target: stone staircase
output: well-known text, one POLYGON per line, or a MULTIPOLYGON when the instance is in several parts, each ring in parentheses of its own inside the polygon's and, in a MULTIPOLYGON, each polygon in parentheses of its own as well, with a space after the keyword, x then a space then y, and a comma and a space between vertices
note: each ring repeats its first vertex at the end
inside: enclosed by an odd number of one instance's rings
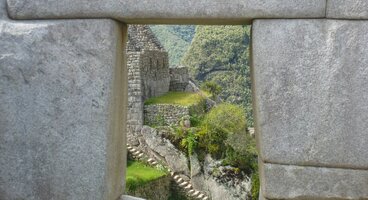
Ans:
MULTIPOLYGON (((191 185, 190 180, 188 182, 179 176, 181 175, 175 172, 170 169, 168 169, 169 172, 171 176, 178 185, 178 186, 184 190, 189 197, 200 200, 210 200, 210 198, 205 192, 197 190, 191 185)), ((159 164, 159 162, 155 159, 148 156, 143 152, 139 150, 138 150, 133 146, 127 143, 127 147, 128 151, 135 159, 147 161, 151 166, 155 166, 159 164)))

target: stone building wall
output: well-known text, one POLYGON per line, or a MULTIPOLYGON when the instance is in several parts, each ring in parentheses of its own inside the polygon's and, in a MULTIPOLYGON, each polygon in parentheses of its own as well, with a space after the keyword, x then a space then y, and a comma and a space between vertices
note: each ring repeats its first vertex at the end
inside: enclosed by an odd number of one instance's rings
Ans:
POLYGON ((189 107, 182 106, 178 105, 166 104, 155 104, 153 105, 145 105, 144 108, 144 124, 149 125, 153 124, 158 125, 174 125, 178 124, 183 117, 189 116, 189 107))
POLYGON ((142 85, 142 90, 143 100, 153 97, 159 96, 164 94, 168 92, 169 90, 170 81, 169 68, 168 53, 163 51, 148 50, 144 50, 140 55, 139 62, 140 60, 140 65, 142 85))
POLYGON ((128 32, 127 57, 128 77, 128 105, 127 128, 127 136, 128 140, 131 144, 136 145, 138 141, 136 136, 140 131, 143 125, 144 120, 143 115, 143 109, 144 101, 149 98, 162 95, 168 92, 170 83, 169 64, 168 54, 156 38, 153 33, 147 25, 130 25, 128 32))
POLYGON ((143 118, 143 106, 144 102, 142 97, 143 97, 141 74, 140 66, 140 62, 141 52, 127 52, 128 79, 128 102, 127 125, 127 130, 128 134, 127 135, 128 141, 132 143, 135 139, 135 133, 139 132, 143 124, 144 119, 143 118))
POLYGON ((183 66, 178 66, 180 67, 176 67, 170 68, 170 91, 185 91, 189 83, 189 72, 188 68, 183 66))
POLYGON ((170 194, 171 178, 169 175, 162 177, 158 179, 145 184, 138 187, 133 191, 127 191, 127 194, 132 195, 138 197, 145 198, 151 200, 163 200, 168 199, 170 194))

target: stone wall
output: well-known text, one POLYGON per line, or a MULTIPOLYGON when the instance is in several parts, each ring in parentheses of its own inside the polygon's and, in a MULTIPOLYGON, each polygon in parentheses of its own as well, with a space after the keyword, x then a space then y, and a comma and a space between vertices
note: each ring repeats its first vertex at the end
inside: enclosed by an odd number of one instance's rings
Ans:
POLYGON ((153 105, 145 105, 144 108, 144 124, 149 125, 177 125, 183 118, 184 117, 189 116, 189 107, 182 106, 178 105, 166 104, 155 104, 153 105))
POLYGON ((186 91, 186 89, 189 83, 189 74, 188 67, 185 67, 181 66, 179 67, 173 67, 169 69, 170 71, 170 91, 186 91))
POLYGON ((136 145, 137 142, 136 137, 136 133, 139 133, 144 121, 143 116, 143 107, 144 103, 143 96, 143 91, 140 66, 140 61, 141 53, 137 52, 127 52, 127 57, 128 79, 128 102, 127 125, 127 139, 131 144, 136 145))
POLYGON ((169 70, 168 53, 163 51, 145 50, 140 54, 140 65, 142 85, 143 96, 143 100, 153 97, 159 96, 164 94, 169 91, 170 79, 169 70))
POLYGON ((150 200, 167 200, 169 197, 170 193, 171 181, 171 177, 169 174, 158 179, 149 182, 136 188, 134 191, 127 191, 127 194, 142 198, 144 198, 150 200))
POLYGON ((143 118, 143 105, 145 100, 151 97, 163 95, 169 91, 170 78, 169 71, 169 64, 168 55, 155 37, 153 33, 147 25, 131 25, 129 27, 127 55, 128 81, 128 105, 127 136, 128 140, 132 145, 136 145, 138 141, 136 136, 140 131, 144 121, 143 118))
MULTIPOLYGON (((124 190, 123 182, 126 152, 124 147, 126 143, 124 135, 126 106, 126 68, 123 67, 124 51, 123 45, 126 41, 126 27, 112 20, 104 19, 41 21, 31 21, 17 22, 6 19, 0 19, 0 153, 0 200, 26 199, 33 200, 48 199, 89 200, 93 199, 104 200, 117 200, 124 190)), ((0 18, 7 15, 2 15, 4 1, 0 0, 0 18)))
POLYGON ((368 199, 367 126, 368 91, 367 72, 368 57, 367 46, 368 17, 367 0, 235 0, 201 1, 159 0, 155 1, 115 0, 95 0, 83 1, 67 0, 61 2, 44 0, 0 0, 0 149, 0 199, 96 199, 107 200, 116 199, 122 191, 124 160, 125 101, 128 94, 125 89, 126 68, 122 68, 124 56, 121 36, 126 34, 115 21, 100 18, 114 19, 123 23, 222 24, 244 24, 254 22, 252 40, 254 105, 257 137, 260 153, 260 177, 264 199, 341 199, 368 199))
POLYGON ((368 59, 368 22, 364 21, 332 20, 287 20, 255 20, 253 27, 253 74, 257 140, 259 145, 260 171, 263 196, 268 199, 368 199, 368 122, 368 73, 367 69, 368 59))

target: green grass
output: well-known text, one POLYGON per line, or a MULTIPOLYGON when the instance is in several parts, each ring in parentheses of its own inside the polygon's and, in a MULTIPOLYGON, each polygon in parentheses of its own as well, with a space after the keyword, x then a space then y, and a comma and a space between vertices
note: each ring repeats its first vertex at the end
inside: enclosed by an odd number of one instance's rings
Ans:
POLYGON ((189 106, 197 104, 205 97, 203 96, 208 96, 208 94, 204 92, 197 93, 189 92, 170 92, 158 97, 154 97, 149 99, 145 101, 145 105, 158 104, 173 104, 185 106, 189 106))
POLYGON ((167 172, 159 170, 155 168, 150 167, 140 162, 134 161, 130 161, 128 160, 127 168, 126 183, 126 187, 128 191, 133 191, 138 187, 143 185, 147 183, 158 179, 168 174, 167 173, 167 172))

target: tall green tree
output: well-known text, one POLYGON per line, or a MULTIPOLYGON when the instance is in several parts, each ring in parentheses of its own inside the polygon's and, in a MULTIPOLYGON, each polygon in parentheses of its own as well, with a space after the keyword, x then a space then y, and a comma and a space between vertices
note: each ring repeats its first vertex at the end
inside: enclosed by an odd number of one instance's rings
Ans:
POLYGON ((248 60, 249 56, 250 30, 250 26, 196 26, 196 33, 188 50, 183 58, 182 63, 190 68, 191 76, 200 83, 206 81, 214 81, 222 87, 222 91, 219 96, 227 102, 233 103, 241 105, 246 109, 248 124, 251 126, 253 122, 251 100, 251 90, 250 69, 248 60))

